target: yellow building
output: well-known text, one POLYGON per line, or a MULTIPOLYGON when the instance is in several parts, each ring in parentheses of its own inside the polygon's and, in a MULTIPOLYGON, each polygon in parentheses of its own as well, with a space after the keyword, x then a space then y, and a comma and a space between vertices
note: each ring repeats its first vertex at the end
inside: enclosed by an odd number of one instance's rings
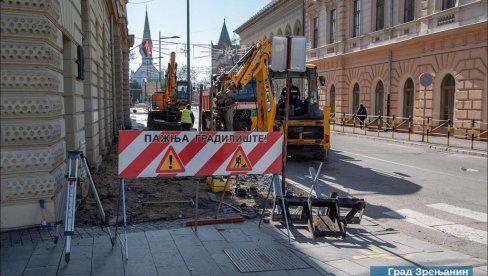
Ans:
POLYGON ((129 107, 128 52, 134 38, 128 35, 126 0, 24 0, 20 1, 1 1, 1 102, 1 230, 38 225, 44 220, 51 222, 60 215, 61 192, 65 183, 66 165, 67 150, 81 150, 85 152, 91 166, 97 167, 120 129, 130 126, 129 107))
POLYGON ((419 76, 423 73, 428 73, 433 76, 433 83, 425 90, 425 116, 434 125, 447 125, 448 120, 453 121, 458 132, 464 132, 474 122, 476 130, 487 128, 487 92, 488 88, 487 65, 487 0, 368 0, 329 1, 325 0, 305 0, 305 31, 308 43, 307 61, 318 65, 318 74, 325 77, 326 85, 321 88, 321 105, 331 105, 332 112, 337 112, 338 116, 355 113, 360 103, 364 104, 370 115, 396 117, 398 122, 412 116, 417 127, 422 123, 424 111, 424 90, 419 83, 419 76))

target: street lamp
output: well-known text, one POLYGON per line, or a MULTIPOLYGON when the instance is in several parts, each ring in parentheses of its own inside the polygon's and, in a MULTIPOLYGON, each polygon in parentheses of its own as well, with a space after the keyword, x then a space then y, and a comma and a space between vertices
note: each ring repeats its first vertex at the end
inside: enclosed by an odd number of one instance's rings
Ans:
POLYGON ((159 32, 159 41, 158 39, 159 45, 159 78, 160 90, 162 90, 161 70, 161 60, 162 56, 161 47, 161 40, 164 39, 173 39, 180 38, 179 36, 163 37, 161 37, 161 32, 159 32))

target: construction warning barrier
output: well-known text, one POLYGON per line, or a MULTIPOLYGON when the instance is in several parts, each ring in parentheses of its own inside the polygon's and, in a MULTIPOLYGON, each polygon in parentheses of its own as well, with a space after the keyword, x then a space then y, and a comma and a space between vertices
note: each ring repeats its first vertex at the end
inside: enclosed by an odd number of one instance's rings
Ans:
MULTIPOLYGON (((126 214, 125 180, 131 178, 154 177, 207 176, 217 176, 252 174, 277 174, 282 173, 282 158, 283 136, 281 132, 227 132, 165 131, 146 131, 129 130, 119 131, 118 164, 118 175, 120 180, 116 222, 118 222, 120 206, 122 208, 124 235, 124 241, 118 236, 124 250, 125 258, 128 259, 127 219, 126 214)), ((196 186, 195 207, 195 220, 186 224, 194 227, 197 232, 197 226, 207 223, 198 220, 199 181, 195 181, 196 186)), ((114 240, 118 234, 118 224, 116 224, 114 240)), ((223 200, 223 194, 219 206, 219 211, 223 200)), ((235 222, 238 220, 229 220, 225 222, 235 222)), ((227 177, 226 186, 229 182, 227 177)))
POLYGON ((282 133, 275 132, 189 132, 167 131, 163 132, 157 131, 119 131, 119 159, 118 172, 120 178, 154 177, 191 176, 204 176, 242 174, 266 174, 281 173, 282 165, 282 133))

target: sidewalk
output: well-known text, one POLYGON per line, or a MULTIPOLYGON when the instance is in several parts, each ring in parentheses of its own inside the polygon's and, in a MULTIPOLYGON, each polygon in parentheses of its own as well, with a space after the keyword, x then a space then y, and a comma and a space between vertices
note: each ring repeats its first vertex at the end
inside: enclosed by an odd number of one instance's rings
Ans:
POLYGON ((345 240, 324 237, 312 238, 306 229, 291 228, 293 235, 292 241, 289 245, 286 230, 281 224, 262 224, 259 229, 256 221, 245 221, 245 223, 199 226, 196 234, 190 227, 144 231, 128 234, 129 260, 124 260, 119 242, 113 248, 107 235, 72 239, 71 260, 67 265, 64 260, 62 239, 56 246, 51 242, 45 241, 36 244, 5 247, 1 246, 1 275, 161 275, 335 275, 369 275, 369 266, 382 266, 403 265, 407 266, 446 265, 459 265, 474 266, 474 275, 484 275, 488 274, 486 260, 479 259, 445 249, 435 245, 409 237, 380 225, 370 218, 364 217, 361 224, 348 226, 348 235, 345 240))
POLYGON ((411 134, 409 142, 408 133, 399 132, 395 132, 392 139, 392 131, 387 132, 383 131, 378 132, 376 129, 368 129, 365 133, 365 130, 358 127, 354 128, 355 127, 336 125, 335 128, 331 124, 331 131, 333 134, 346 135, 352 135, 369 139, 380 140, 386 140, 391 142, 416 145, 419 146, 429 147, 438 150, 488 157, 488 141, 479 141, 475 140, 473 144, 473 149, 471 149, 471 140, 455 138, 450 138, 448 147, 447 142, 447 136, 429 136, 428 138, 424 134, 424 142, 422 142, 422 134, 411 134))

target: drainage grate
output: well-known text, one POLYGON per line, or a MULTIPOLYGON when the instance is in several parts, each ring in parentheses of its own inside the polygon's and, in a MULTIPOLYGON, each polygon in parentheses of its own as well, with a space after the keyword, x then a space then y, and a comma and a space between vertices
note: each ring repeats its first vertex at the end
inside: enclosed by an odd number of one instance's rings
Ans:
POLYGON ((224 251, 227 255, 241 272, 255 272, 279 270, 310 268, 308 264, 307 264, 285 247, 276 247, 274 248, 266 248, 244 249, 225 249, 224 251))

